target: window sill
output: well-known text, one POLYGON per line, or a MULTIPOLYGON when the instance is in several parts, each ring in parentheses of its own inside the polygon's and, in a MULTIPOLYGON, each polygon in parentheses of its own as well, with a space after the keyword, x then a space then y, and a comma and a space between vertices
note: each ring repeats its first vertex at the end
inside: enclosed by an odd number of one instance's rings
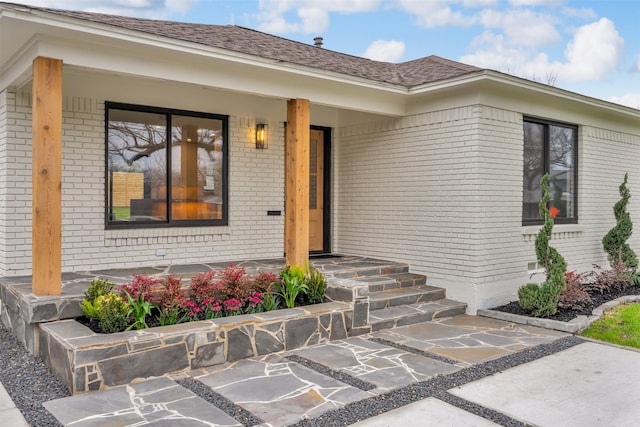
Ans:
MULTIPOLYGON (((560 224, 554 226, 552 234, 552 239, 573 239, 582 237, 585 226, 578 224, 560 224)), ((536 226, 524 226, 522 229, 522 234, 525 241, 533 241, 542 226, 538 225, 536 226)))
POLYGON ((105 246, 132 246, 152 244, 189 243, 209 241, 217 241, 226 240, 231 233, 229 226, 213 226, 209 227, 199 226, 194 227, 159 228, 125 229, 117 229, 105 230, 105 246))

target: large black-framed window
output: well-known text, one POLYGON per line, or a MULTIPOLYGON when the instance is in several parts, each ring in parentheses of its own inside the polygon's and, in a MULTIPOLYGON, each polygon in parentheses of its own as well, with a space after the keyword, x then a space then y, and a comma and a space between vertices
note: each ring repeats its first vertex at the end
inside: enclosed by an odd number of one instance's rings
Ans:
POLYGON ((540 180, 545 173, 549 173, 552 198, 549 204, 549 209, 553 209, 556 224, 578 223, 578 126, 530 118, 524 118, 523 216, 523 225, 536 224, 541 224, 538 205, 541 198, 540 180))
POLYGON ((106 228, 125 228, 218 225, 228 225, 228 116, 206 113, 109 102, 105 102, 106 166, 106 228))

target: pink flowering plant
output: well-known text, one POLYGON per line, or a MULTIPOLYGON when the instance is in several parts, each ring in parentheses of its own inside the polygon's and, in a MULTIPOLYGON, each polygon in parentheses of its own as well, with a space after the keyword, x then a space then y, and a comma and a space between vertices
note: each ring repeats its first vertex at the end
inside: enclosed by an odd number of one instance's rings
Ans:
POLYGON ((168 276, 164 284, 164 288, 159 299, 159 308, 160 312, 159 317, 160 326, 172 325, 180 322, 184 315, 183 310, 183 306, 186 298, 182 290, 182 283, 179 277, 172 276, 168 276))
MULTIPOLYGON (((256 313, 282 308, 283 300, 279 291, 284 281, 272 272, 260 272, 255 275, 248 275, 243 267, 231 264, 226 268, 219 271, 212 270, 195 275, 186 284, 182 278, 172 275, 165 277, 134 275, 132 281, 121 285, 117 289, 122 296, 129 311, 128 325, 132 328, 173 325, 179 323, 213 319, 222 317, 256 313), (146 310, 136 310, 137 306, 146 310)), ((305 302, 313 300, 307 296, 305 302)))
POLYGON ((210 319, 222 317, 223 313, 222 308, 222 303, 218 300, 211 298, 207 298, 203 300, 204 312, 204 319, 210 319))

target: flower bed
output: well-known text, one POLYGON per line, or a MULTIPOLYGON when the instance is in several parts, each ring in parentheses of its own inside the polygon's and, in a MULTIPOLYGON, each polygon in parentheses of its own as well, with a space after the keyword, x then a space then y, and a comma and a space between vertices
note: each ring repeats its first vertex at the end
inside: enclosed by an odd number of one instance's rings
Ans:
POLYGON ((65 320, 40 324, 40 356, 51 369, 57 377, 61 379, 73 394, 108 388, 129 383, 137 379, 186 371, 260 355, 346 338, 350 332, 353 315, 353 305, 345 302, 329 302, 301 307, 212 319, 165 326, 106 334, 96 333, 75 320, 65 320))
POLYGON ((284 267, 278 276, 270 272, 261 272, 254 276, 247 275, 244 268, 232 264, 218 272, 214 270, 200 273, 191 278, 188 288, 184 286, 180 278, 171 275, 164 277, 134 275, 132 281, 116 287, 113 283, 102 279, 93 279, 80 306, 87 317, 79 320, 97 333, 111 333, 134 329, 143 329, 153 326, 167 326, 188 322, 272 311, 278 309, 319 303, 323 301, 326 288, 325 276, 311 268, 306 273, 299 267, 284 267))
POLYGON ((636 276, 625 269, 624 265, 617 265, 609 269, 602 269, 596 266, 594 271, 578 274, 572 271, 566 273, 565 278, 567 285, 561 294, 556 313, 543 318, 535 317, 529 312, 523 309, 517 300, 488 310, 478 309, 478 315, 526 324, 554 329, 574 333, 584 329, 601 316, 604 310, 609 309, 617 304, 640 300, 640 284, 635 280, 636 276))

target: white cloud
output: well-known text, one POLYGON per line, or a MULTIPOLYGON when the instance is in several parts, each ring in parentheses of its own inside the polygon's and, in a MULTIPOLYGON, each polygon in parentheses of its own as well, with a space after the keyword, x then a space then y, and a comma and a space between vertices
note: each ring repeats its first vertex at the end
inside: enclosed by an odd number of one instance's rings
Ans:
POLYGON ((640 73, 640 55, 639 55, 635 64, 633 68, 632 67, 632 72, 636 73, 640 73))
POLYGON ((597 13, 592 9, 588 8, 584 8, 562 7, 562 14, 566 16, 584 19, 592 20, 597 18, 597 13))
POLYGON ((476 52, 461 57, 460 61, 486 68, 495 69, 524 77, 544 80, 549 76, 556 75, 559 81, 575 82, 580 81, 592 81, 604 79, 608 73, 616 70, 620 64, 624 48, 624 41, 617 31, 613 22, 604 17, 600 20, 578 28, 565 50, 565 61, 550 61, 547 54, 513 44, 502 36, 487 31, 474 40, 473 46, 477 48, 476 52))
POLYGON ((177 12, 186 13, 199 1, 197 0, 165 0, 166 7, 170 10, 179 11, 177 12))
POLYGON ((165 18, 171 12, 175 12, 186 13, 193 7, 198 0, 27 0, 24 3, 32 6, 83 11, 149 18, 165 18))
POLYGON ((567 2, 564 0, 510 0, 509 2, 512 6, 516 7, 533 6, 559 6, 567 2))
POLYGON ((617 97, 611 97, 609 100, 612 102, 638 109, 640 109, 640 93, 630 93, 617 97))
POLYGON ((493 10, 485 10, 480 15, 480 21, 486 28, 499 28, 504 31, 508 39, 509 43, 517 45, 538 47, 541 46, 548 46, 557 43, 560 39, 560 35, 554 25, 556 21, 552 16, 544 14, 535 13, 528 9, 514 9, 504 12, 500 12, 493 10))
POLYGON ((300 8, 298 11, 298 15, 302 21, 302 28, 304 28, 304 32, 311 34, 319 34, 325 31, 329 26, 330 19, 327 11, 317 8, 300 8))
POLYGON ((602 18, 598 21, 581 27, 576 31, 573 39, 567 46, 565 53, 568 63, 560 64, 555 64, 559 69, 559 78, 571 81, 598 80, 604 78, 607 73, 618 68, 624 52, 624 41, 617 31, 613 22, 606 18, 602 18))
MULTIPOLYGON (((460 3, 458 1, 444 0, 417 1, 415 0, 396 0, 399 7, 403 10, 415 16, 419 25, 429 28, 449 26, 466 26, 471 25, 474 21, 473 16, 465 16, 462 12, 452 10, 450 4, 460 3)), ((486 2, 476 1, 471 4, 483 5, 486 2)))
POLYGON ((333 12, 346 14, 375 11, 379 6, 381 0, 352 0, 348 1, 338 0, 325 0, 321 1, 311 0, 259 0, 258 5, 259 13, 254 16, 258 22, 258 30, 274 33, 285 33, 300 32, 308 34, 320 34, 328 28, 330 22, 329 13, 333 12), (295 12, 298 19, 292 19, 287 16, 295 12))
POLYGON ((496 6, 499 4, 499 0, 463 0, 462 2, 464 6, 469 8, 486 7, 496 6))
POLYGON ((271 33, 292 33, 298 31, 299 25, 287 22, 283 17, 275 17, 259 25, 258 29, 264 32, 271 33))
POLYGON ((475 53, 466 55, 460 58, 461 62, 472 64, 484 68, 494 69, 513 74, 518 74, 522 72, 521 68, 523 64, 530 60, 530 55, 528 50, 516 47, 509 44, 505 41, 505 37, 501 34, 497 34, 487 30, 473 40, 472 45, 478 48, 475 53))
POLYGON ((405 45, 403 42, 394 40, 377 40, 372 43, 363 54, 362 56, 373 60, 396 63, 403 57, 405 50, 405 45))

